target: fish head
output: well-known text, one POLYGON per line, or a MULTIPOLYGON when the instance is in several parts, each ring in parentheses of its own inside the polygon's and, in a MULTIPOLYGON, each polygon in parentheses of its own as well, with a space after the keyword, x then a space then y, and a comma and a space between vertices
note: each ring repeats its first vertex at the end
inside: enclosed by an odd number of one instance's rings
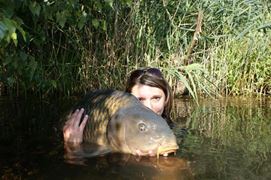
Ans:
POLYGON ((115 151, 132 154, 140 156, 157 156, 162 155, 166 156, 170 153, 175 153, 178 148, 176 137, 173 132, 168 125, 165 119, 155 113, 149 109, 145 107, 141 106, 134 106, 136 107, 123 108, 118 111, 110 121, 108 127, 107 134, 109 142, 115 151))

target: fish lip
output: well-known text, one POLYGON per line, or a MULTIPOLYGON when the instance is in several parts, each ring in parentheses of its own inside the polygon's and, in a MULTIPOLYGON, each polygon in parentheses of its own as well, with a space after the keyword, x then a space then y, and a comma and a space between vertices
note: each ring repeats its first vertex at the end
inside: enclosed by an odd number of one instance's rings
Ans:
POLYGON ((179 148, 179 146, 177 145, 172 145, 174 146, 159 147, 157 151, 157 155, 166 155, 172 153, 176 154, 176 152, 179 148))
POLYGON ((164 147, 160 146, 156 149, 158 150, 149 150, 148 152, 143 150, 137 149, 131 154, 133 154, 139 156, 153 156, 157 155, 157 156, 161 155, 166 156, 169 154, 174 153, 176 156, 176 152, 179 148, 179 146, 177 145, 171 145, 173 146, 168 146, 164 147))

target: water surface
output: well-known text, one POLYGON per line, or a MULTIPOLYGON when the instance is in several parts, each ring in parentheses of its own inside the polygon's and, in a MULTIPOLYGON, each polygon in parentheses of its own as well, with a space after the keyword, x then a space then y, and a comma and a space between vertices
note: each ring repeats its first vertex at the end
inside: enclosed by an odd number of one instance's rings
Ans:
POLYGON ((177 99, 174 106, 174 117, 175 125, 173 129, 177 137, 180 148, 175 156, 155 158, 141 157, 119 154, 110 154, 104 156, 70 160, 65 160, 61 132, 59 128, 59 120, 75 101, 71 100, 53 100, 43 101, 32 99, 11 99, 1 96, 0 101, 0 174, 2 179, 116 179, 254 179, 269 179, 271 175, 271 98, 239 98, 203 99, 199 101, 199 105, 189 98, 177 99))

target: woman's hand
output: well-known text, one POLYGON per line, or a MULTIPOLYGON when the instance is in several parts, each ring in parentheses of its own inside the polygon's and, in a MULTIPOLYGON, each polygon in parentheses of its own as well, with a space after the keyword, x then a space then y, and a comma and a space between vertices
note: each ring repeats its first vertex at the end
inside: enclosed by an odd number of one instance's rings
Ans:
POLYGON ((63 131, 64 143, 69 143, 75 145, 79 145, 83 140, 83 132, 86 125, 88 119, 88 115, 85 115, 81 124, 80 125, 80 120, 84 111, 83 107, 82 109, 78 109, 72 114, 68 117, 68 119, 63 128, 63 131))

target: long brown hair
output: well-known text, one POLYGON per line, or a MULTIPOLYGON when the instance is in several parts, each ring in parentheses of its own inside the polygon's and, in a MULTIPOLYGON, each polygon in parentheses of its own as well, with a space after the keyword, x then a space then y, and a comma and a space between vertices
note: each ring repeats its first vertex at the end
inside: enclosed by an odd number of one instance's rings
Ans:
POLYGON ((133 87, 137 84, 141 84, 162 89, 165 94, 166 97, 164 110, 161 116, 167 120, 169 122, 171 122, 170 115, 172 107, 173 101, 173 95, 170 87, 168 83, 163 76, 162 72, 159 69, 155 68, 141 68, 136 70, 132 71, 128 79, 127 78, 126 88, 126 92, 132 93, 131 92, 133 87))

